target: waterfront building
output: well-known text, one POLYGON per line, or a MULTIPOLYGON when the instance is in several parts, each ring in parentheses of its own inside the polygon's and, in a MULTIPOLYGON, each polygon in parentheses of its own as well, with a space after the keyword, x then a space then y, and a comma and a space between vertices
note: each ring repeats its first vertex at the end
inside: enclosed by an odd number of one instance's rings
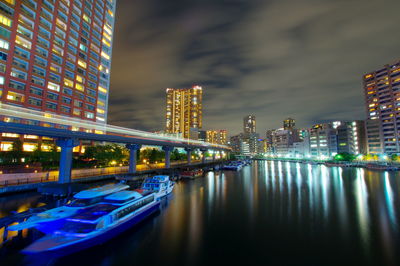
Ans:
POLYGON ((293 143, 291 147, 289 147, 289 152, 287 153, 291 156, 289 157, 298 158, 305 158, 310 156, 310 145, 308 137, 303 140, 298 142, 293 142, 293 143))
POLYGON ((256 119, 254 115, 248 115, 243 118, 243 132, 246 134, 256 133, 256 119))
POLYGON ((368 152, 373 154, 382 153, 391 154, 400 153, 400 94, 400 61, 393 62, 395 63, 385 65, 384 67, 366 74, 363 77, 363 83, 365 98, 365 104, 367 115, 366 127, 367 141, 367 148, 368 152))
POLYGON ((364 121, 357 120, 359 121, 346 122, 342 122, 337 128, 338 153, 362 154, 366 153, 365 125, 364 121))
POLYGON ((320 124, 315 125, 309 130, 310 146, 310 156, 315 158, 324 159, 330 158, 338 153, 337 142, 337 131, 334 127, 333 123, 326 123, 320 124))
POLYGON ((249 155, 254 155, 258 153, 259 143, 258 145, 259 138, 259 134, 255 133, 249 134, 241 133, 239 134, 231 137, 230 140, 230 145, 233 151, 234 152, 239 154, 248 156, 249 155))
POLYGON ((206 142, 212 143, 225 145, 227 142, 227 131, 225 130, 207 130, 206 133, 206 142))
MULTIPOLYGON (((69 1, 7 0, 0 3, 0 102, 25 108, 47 112, 100 123, 106 123, 107 117, 115 9, 116 4, 114 0, 82 1, 69 1)), ((7 150, 12 144, 11 140, 18 138, 24 141, 23 150, 32 151, 39 147, 43 150, 47 150, 52 139, 32 136, 3 133, 1 137, 1 151, 7 150)), ((18 122, 18 120, 8 117, 2 117, 5 121, 18 122)), ((31 121, 31 123, 39 125, 39 122, 31 121)), ((54 126, 47 124, 43 126, 54 126)))
POLYGON ((170 88, 166 89, 166 132, 171 133, 182 133, 184 138, 191 138, 190 133, 191 129, 202 129, 202 87, 198 86, 193 86, 192 88, 178 89, 170 88))
POLYGON ((272 144, 274 148, 274 153, 278 155, 279 156, 287 156, 289 153, 290 148, 292 147, 293 143, 295 140, 295 136, 292 130, 286 130, 282 128, 275 130, 272 133, 272 144))
POLYGON ((225 145, 227 144, 227 131, 225 130, 201 130, 199 131, 198 132, 198 140, 205 141, 211 143, 225 145))

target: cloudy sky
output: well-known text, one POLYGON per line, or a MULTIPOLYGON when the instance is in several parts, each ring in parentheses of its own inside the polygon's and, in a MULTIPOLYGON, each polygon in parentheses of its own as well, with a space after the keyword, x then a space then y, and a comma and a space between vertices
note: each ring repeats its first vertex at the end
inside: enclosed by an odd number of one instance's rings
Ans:
POLYGON ((242 117, 248 114, 256 115, 258 132, 264 134, 265 130, 280 127, 283 119, 290 116, 296 119, 298 126, 307 127, 317 122, 341 119, 364 119, 363 95, 361 79, 363 74, 379 68, 400 58, 399 0, 186 0, 118 0, 114 41, 108 123, 117 125, 151 131, 164 129, 165 87, 183 88, 196 84, 203 86, 203 129, 228 129, 230 136, 242 131, 242 117))

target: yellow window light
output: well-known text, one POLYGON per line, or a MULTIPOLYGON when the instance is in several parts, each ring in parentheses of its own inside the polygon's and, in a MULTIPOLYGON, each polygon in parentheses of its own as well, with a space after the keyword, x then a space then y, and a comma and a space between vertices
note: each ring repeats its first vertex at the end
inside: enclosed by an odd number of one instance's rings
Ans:
POLYGON ((100 86, 98 88, 99 91, 106 94, 107 93, 107 89, 104 88, 100 86))

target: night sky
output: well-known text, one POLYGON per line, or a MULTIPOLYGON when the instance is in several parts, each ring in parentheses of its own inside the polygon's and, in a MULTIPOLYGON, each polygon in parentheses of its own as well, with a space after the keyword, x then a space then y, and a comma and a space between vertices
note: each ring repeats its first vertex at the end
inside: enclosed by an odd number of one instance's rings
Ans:
POLYGON ((152 131, 165 129, 165 87, 183 88, 197 84, 203 86, 203 129, 227 129, 230 135, 242 132, 242 119, 247 113, 256 115, 258 132, 264 135, 266 130, 280 127, 283 119, 289 116, 295 118, 298 126, 308 127, 317 122, 342 119, 364 119, 365 115, 361 75, 379 68, 400 58, 400 45, 399 20, 400 0, 227 0, 223 1, 215 0, 167 1, 163 0, 117 0, 117 9, 112 64, 108 122, 115 125, 152 131))

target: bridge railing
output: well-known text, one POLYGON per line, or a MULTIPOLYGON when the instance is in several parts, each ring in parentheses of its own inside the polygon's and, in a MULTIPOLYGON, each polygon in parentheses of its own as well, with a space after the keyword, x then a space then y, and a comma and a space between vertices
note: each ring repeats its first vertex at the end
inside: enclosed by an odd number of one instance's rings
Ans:
MULTIPOLYGON (((0 174, 0 187, 4 187, 11 186, 28 184, 41 183, 58 181, 58 172, 56 169, 55 171, 51 171, 32 173, 0 174)), ((109 175, 120 174, 128 173, 128 166, 118 166, 114 167, 98 168, 76 169, 73 169, 71 173, 72 179, 79 179, 88 177, 109 175)), ((150 170, 161 169, 165 167, 165 163, 158 163, 156 164, 141 164, 137 165, 137 171, 143 171, 150 170)), ((183 166, 188 162, 184 161, 175 161, 171 163, 171 166, 183 166)), ((199 162, 197 159, 193 163, 199 162)))

